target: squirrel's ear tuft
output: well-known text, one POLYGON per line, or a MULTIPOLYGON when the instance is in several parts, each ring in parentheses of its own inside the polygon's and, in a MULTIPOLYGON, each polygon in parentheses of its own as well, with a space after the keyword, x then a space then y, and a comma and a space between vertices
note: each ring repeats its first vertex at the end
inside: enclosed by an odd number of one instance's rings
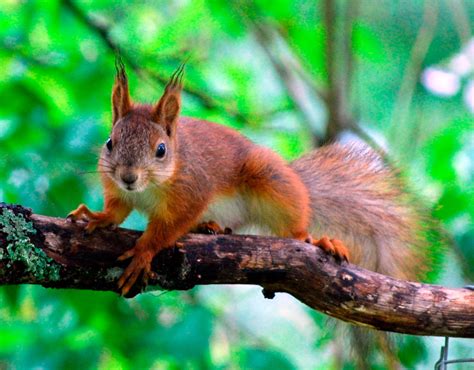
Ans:
POLYGON ((123 62, 120 56, 116 55, 115 64, 116 72, 115 81, 112 92, 112 101, 113 123, 114 124, 121 118, 128 113, 132 105, 128 87, 128 81, 123 62))
POLYGON ((182 81, 185 67, 185 63, 182 63, 172 75, 170 80, 166 86, 164 94, 155 106, 153 110, 153 120, 157 123, 165 126, 165 129, 169 137, 174 134, 180 110, 181 106, 181 93, 183 85, 182 81))

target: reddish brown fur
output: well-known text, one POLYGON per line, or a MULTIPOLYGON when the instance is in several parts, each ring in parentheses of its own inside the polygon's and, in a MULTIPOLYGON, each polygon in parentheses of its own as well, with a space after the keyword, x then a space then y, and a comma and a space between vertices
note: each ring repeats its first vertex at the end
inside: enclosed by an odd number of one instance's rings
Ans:
MULTIPOLYGON (((403 261, 410 256, 404 244, 412 242, 412 234, 409 229, 416 221, 416 215, 406 208, 395 177, 372 152, 359 152, 340 146, 331 146, 306 156, 290 165, 286 164, 278 155, 268 149, 257 146, 234 130, 211 122, 189 118, 179 118, 182 67, 174 74, 161 99, 155 106, 133 104, 128 93, 128 86, 123 66, 119 67, 112 95, 113 114, 112 151, 104 147, 99 164, 104 188, 105 207, 103 212, 91 212, 83 205, 69 215, 74 219, 85 217, 89 220, 88 231, 113 224, 120 224, 134 207, 144 212, 150 217, 148 227, 133 249, 124 254, 121 259, 133 258, 119 281, 119 289, 125 295, 143 272, 145 281, 150 271, 151 258, 160 250, 174 245, 178 238, 200 223, 206 212, 221 201, 233 205, 238 212, 237 226, 253 224, 263 227, 278 236, 310 240, 309 228, 319 233, 328 233, 342 239, 351 249, 354 259, 367 267, 398 276, 409 263, 403 261), (135 188, 128 192, 122 176, 134 174, 138 180, 130 186, 135 188), (394 256, 398 266, 391 268, 381 260, 380 254, 394 256), (166 157, 158 159, 155 155, 159 143, 167 144, 166 157)), ((316 244, 342 257, 347 257, 347 252, 341 241, 322 238, 316 244)))

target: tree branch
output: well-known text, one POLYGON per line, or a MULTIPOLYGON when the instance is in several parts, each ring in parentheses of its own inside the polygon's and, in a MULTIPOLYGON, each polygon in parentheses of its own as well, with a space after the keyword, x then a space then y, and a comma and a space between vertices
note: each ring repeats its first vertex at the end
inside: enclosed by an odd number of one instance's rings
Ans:
POLYGON ((354 14, 350 13, 356 9, 356 3, 350 2, 344 5, 348 10, 340 16, 345 16, 342 32, 338 31, 338 24, 340 20, 337 11, 337 2, 333 0, 325 0, 322 2, 323 10, 323 16, 326 32, 326 59, 328 79, 328 96, 327 101, 328 115, 326 135, 324 143, 332 142, 336 139, 338 134, 345 130, 351 130, 355 124, 350 112, 349 101, 348 97, 351 89, 353 66, 352 46, 351 42, 352 36, 352 26, 354 14))
POLYGON ((460 45, 461 47, 468 44, 472 33, 471 29, 469 15, 468 17, 469 12, 463 0, 451 0, 446 3, 450 9, 451 15, 452 13, 453 22, 459 35, 460 45))
MULTIPOLYGON (((289 239, 252 236, 214 236, 189 234, 183 237, 177 244, 179 248, 170 248, 159 253, 155 259, 153 268, 157 275, 149 285, 157 285, 164 289, 174 289, 185 290, 201 284, 254 284, 263 286, 265 297, 272 298, 275 292, 287 292, 314 309, 348 322, 381 330, 420 335, 464 337, 474 337, 474 291, 466 289, 451 289, 438 286, 402 281, 365 270, 349 264, 339 264, 319 249, 308 244, 289 239)), ((108 229, 98 230, 91 235, 84 235, 83 225, 70 223, 63 219, 33 214, 23 207, 0 204, 0 285, 30 283, 49 287, 116 291, 116 281, 125 265, 115 262, 118 256, 133 246, 140 232, 123 229, 112 230, 108 229), (27 248, 47 253, 47 265, 37 256, 33 259, 27 248), (39 265, 56 273, 49 273, 39 269, 39 265), (38 261, 34 270, 28 262, 38 261)))
MULTIPOLYGON (((277 73, 287 92, 288 96, 298 112, 302 116, 305 127, 312 135, 313 143, 318 146, 320 139, 317 130, 318 125, 311 113, 307 108, 309 100, 305 91, 304 83, 298 75, 292 70, 291 66, 283 61, 284 57, 281 55, 276 56, 272 49, 273 39, 272 33, 263 22, 258 22, 248 16, 247 20, 249 27, 258 43, 267 56, 276 73, 277 73)), ((243 13, 242 18, 246 19, 243 13)))
MULTIPOLYGON (((400 131, 407 130, 406 124, 409 120, 410 107, 416 90, 417 82, 423 66, 423 62, 428 52, 436 32, 438 23, 439 7, 439 0, 432 1, 425 0, 422 24, 419 30, 411 50, 409 59, 405 67, 404 74, 401 82, 394 105, 389 135, 394 146, 400 146, 398 139, 400 131)), ((410 140, 413 141, 413 136, 410 134, 410 140)))

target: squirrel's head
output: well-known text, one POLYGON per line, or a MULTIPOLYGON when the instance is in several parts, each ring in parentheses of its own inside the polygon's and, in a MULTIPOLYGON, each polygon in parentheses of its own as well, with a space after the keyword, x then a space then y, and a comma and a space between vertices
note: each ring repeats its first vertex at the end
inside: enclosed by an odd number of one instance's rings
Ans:
POLYGON ((118 60, 116 64, 117 73, 112 93, 113 125, 111 135, 105 143, 100 156, 99 165, 101 172, 108 176, 123 190, 133 192, 139 192, 145 190, 150 184, 158 186, 166 181, 173 175, 176 165, 176 136, 177 124, 181 103, 182 78, 184 69, 184 63, 174 72, 166 87, 163 95, 155 105, 145 105, 132 103, 129 93, 126 73, 122 62, 118 60))

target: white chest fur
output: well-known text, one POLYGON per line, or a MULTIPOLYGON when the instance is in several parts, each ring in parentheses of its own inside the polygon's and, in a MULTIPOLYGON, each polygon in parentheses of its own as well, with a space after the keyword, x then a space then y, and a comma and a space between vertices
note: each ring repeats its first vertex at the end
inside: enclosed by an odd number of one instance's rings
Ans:
POLYGON ((123 192, 124 199, 136 209, 140 212, 149 215, 155 210, 159 202, 159 193, 154 189, 149 187, 141 192, 123 192))
POLYGON ((208 208, 203 215, 200 222, 206 222, 211 220, 216 222, 223 227, 229 227, 234 230, 236 230, 249 222, 247 201, 245 197, 238 193, 231 196, 222 196, 218 197, 211 202, 208 208))

